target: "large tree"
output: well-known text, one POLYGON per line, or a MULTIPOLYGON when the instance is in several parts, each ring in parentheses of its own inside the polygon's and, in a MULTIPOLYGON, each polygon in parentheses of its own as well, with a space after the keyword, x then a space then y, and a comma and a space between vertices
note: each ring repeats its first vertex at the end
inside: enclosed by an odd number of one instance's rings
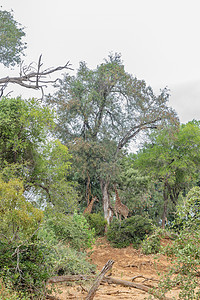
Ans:
MULTIPOLYGON (((105 61, 94 70, 90 70, 87 66, 85 62, 81 62, 78 70, 76 76, 65 75, 63 80, 59 80, 58 89, 54 96, 47 97, 47 101, 55 106, 58 115, 57 132, 60 139, 72 149, 79 144, 80 149, 87 142, 94 148, 100 149, 91 157, 87 157, 86 165, 91 166, 90 161, 92 160, 99 159, 99 163, 93 171, 98 177, 103 197, 103 203, 104 215, 109 224, 112 213, 110 208, 109 187, 117 171, 116 162, 125 150, 140 132, 146 130, 160 126, 163 122, 175 120, 176 116, 175 112, 167 106, 169 95, 167 89, 162 90, 158 97, 154 94, 152 88, 146 84, 143 80, 139 80, 126 72, 120 55, 116 54, 111 54, 105 61)), ((91 172, 91 170, 86 171, 91 172)))

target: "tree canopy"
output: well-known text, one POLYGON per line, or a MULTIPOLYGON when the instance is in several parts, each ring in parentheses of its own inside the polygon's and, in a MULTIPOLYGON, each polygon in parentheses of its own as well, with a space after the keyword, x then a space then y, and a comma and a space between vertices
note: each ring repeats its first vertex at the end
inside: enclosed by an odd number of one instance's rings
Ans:
POLYGON ((163 227, 164 225, 164 220, 167 215, 167 207, 168 199, 172 201, 175 208, 179 195, 181 191, 188 190, 195 181, 198 181, 199 172, 198 171, 200 163, 200 128, 198 122, 189 122, 185 125, 181 125, 178 131, 174 131, 169 127, 161 131, 154 132, 151 137, 151 141, 145 144, 139 153, 135 162, 139 169, 146 174, 148 172, 149 176, 162 184, 164 204, 163 219, 163 227))
POLYGON ((85 140, 102 141, 106 139, 116 142, 115 152, 126 146, 137 133, 142 130, 157 126, 161 123, 161 120, 175 117, 175 112, 171 109, 167 107, 167 103, 169 95, 166 88, 157 97, 153 92, 152 88, 146 84, 143 80, 139 80, 126 72, 125 71, 120 55, 110 55, 108 59, 94 70, 90 70, 87 66, 85 62, 81 62, 76 76, 65 75, 63 80, 59 80, 58 90, 53 97, 49 97, 49 102, 55 104, 58 116, 58 133, 63 141, 70 140, 81 137, 85 140))
POLYGON ((0 10, 0 62, 4 64, 6 67, 13 66, 20 63, 21 61, 21 56, 26 48, 26 43, 22 40, 25 35, 24 28, 16 21, 14 19, 12 12, 7 11, 3 10, 0 10))
POLYGON ((54 122, 54 113, 47 107, 42 107, 41 103, 33 99, 23 100, 19 96, 17 99, 13 98, 3 98, 0 102, 0 154, 1 170, 6 178, 16 177, 21 178, 24 182, 25 189, 33 192, 41 198, 61 207, 65 210, 73 209, 77 198, 76 192, 70 183, 65 179, 68 173, 71 165, 70 161, 71 157, 67 148, 54 138, 53 134, 54 122))

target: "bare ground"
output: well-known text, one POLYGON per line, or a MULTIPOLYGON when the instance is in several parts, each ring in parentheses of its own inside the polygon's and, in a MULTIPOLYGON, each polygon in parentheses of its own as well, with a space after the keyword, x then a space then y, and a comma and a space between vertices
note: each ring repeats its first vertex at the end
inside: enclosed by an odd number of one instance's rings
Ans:
MULTIPOLYGON (((106 262, 111 259, 115 261, 112 270, 109 275, 114 278, 128 281, 132 281, 133 277, 140 275, 144 277, 139 277, 134 280, 135 283, 141 283, 151 287, 156 285, 156 279, 159 279, 157 272, 165 273, 170 265, 165 256, 160 256, 159 260, 154 258, 155 255, 143 255, 140 250, 136 250, 131 246, 122 249, 112 248, 105 238, 101 238, 97 240, 90 254, 90 258, 93 263, 97 265, 97 273, 101 271, 106 262), (150 280, 144 280, 146 279, 152 279, 150 280)), ((100 285, 94 298, 95 300, 134 299, 141 300, 149 298, 149 294, 135 288, 131 288, 113 284, 104 283, 100 285)), ((68 283, 56 284, 63 293, 56 296, 61 300, 68 299, 85 299, 86 295, 92 284, 92 282, 83 282, 79 283, 68 283)), ((166 296, 173 297, 178 300, 178 290, 175 290, 166 296)), ((163 243, 168 243, 168 240, 164 240, 163 243)))

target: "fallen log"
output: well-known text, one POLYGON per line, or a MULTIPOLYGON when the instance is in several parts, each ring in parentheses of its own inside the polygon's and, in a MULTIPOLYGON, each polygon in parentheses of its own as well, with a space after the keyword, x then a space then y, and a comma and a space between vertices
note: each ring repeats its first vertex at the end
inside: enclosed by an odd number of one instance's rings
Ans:
MULTIPOLYGON (((105 275, 102 281, 102 282, 106 283, 104 282, 111 284, 118 284, 123 286, 130 287, 134 288, 139 289, 153 295, 154 294, 152 290, 152 289, 147 286, 140 284, 136 283, 123 280, 119 279, 117 279, 110 277, 105 277, 105 275)), ((164 298, 162 299, 164 300, 171 300, 171 298, 166 297, 164 298)))
POLYGON ((90 289, 88 294, 85 299, 86 300, 91 300, 93 299, 98 288, 101 282, 104 277, 104 276, 112 267, 114 263, 114 261, 110 260, 105 264, 105 265, 100 273, 97 277, 94 283, 90 289))
MULTIPOLYGON (((113 277, 108 277, 104 276, 105 274, 109 269, 104 273, 104 275, 100 277, 101 273, 98 276, 94 284, 92 285, 94 286, 98 278, 100 280, 96 289, 95 292, 95 294, 97 289, 99 285, 99 284, 104 283, 112 284, 116 284, 128 287, 139 289, 153 295, 153 292, 151 288, 142 284, 131 282, 119 279, 111 278, 113 277)), ((49 279, 47 283, 56 283, 70 281, 82 281, 80 280, 88 281, 92 279, 94 279, 94 275, 65 275, 61 276, 56 276, 49 279)), ((166 297, 162 299, 168 300, 172 299, 170 298, 166 297)), ((85 298, 88 300, 94 299, 92 298, 85 298)), ((132 280, 135 280, 133 279, 139 276, 137 276, 135 277, 133 277, 132 280)), ((104 267, 101 272, 103 271, 105 267, 104 267)), ((139 275, 140 277, 142 276, 140 275, 139 275)))
POLYGON ((123 280, 110 277, 104 277, 102 281, 103 282, 105 282, 111 284, 117 284, 128 287, 136 288, 149 293, 150 292, 150 288, 144 285, 136 283, 123 280))

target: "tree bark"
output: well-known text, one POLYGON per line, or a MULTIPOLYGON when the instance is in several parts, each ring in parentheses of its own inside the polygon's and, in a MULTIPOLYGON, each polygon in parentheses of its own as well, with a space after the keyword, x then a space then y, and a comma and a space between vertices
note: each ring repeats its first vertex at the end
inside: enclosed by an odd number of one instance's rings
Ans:
POLYGON ((107 221, 107 222, 109 226, 112 220, 112 215, 113 217, 112 210, 110 208, 111 204, 110 206, 110 201, 108 189, 109 185, 109 181, 100 180, 100 184, 103 197, 102 202, 103 200, 103 205, 104 217, 107 221))

